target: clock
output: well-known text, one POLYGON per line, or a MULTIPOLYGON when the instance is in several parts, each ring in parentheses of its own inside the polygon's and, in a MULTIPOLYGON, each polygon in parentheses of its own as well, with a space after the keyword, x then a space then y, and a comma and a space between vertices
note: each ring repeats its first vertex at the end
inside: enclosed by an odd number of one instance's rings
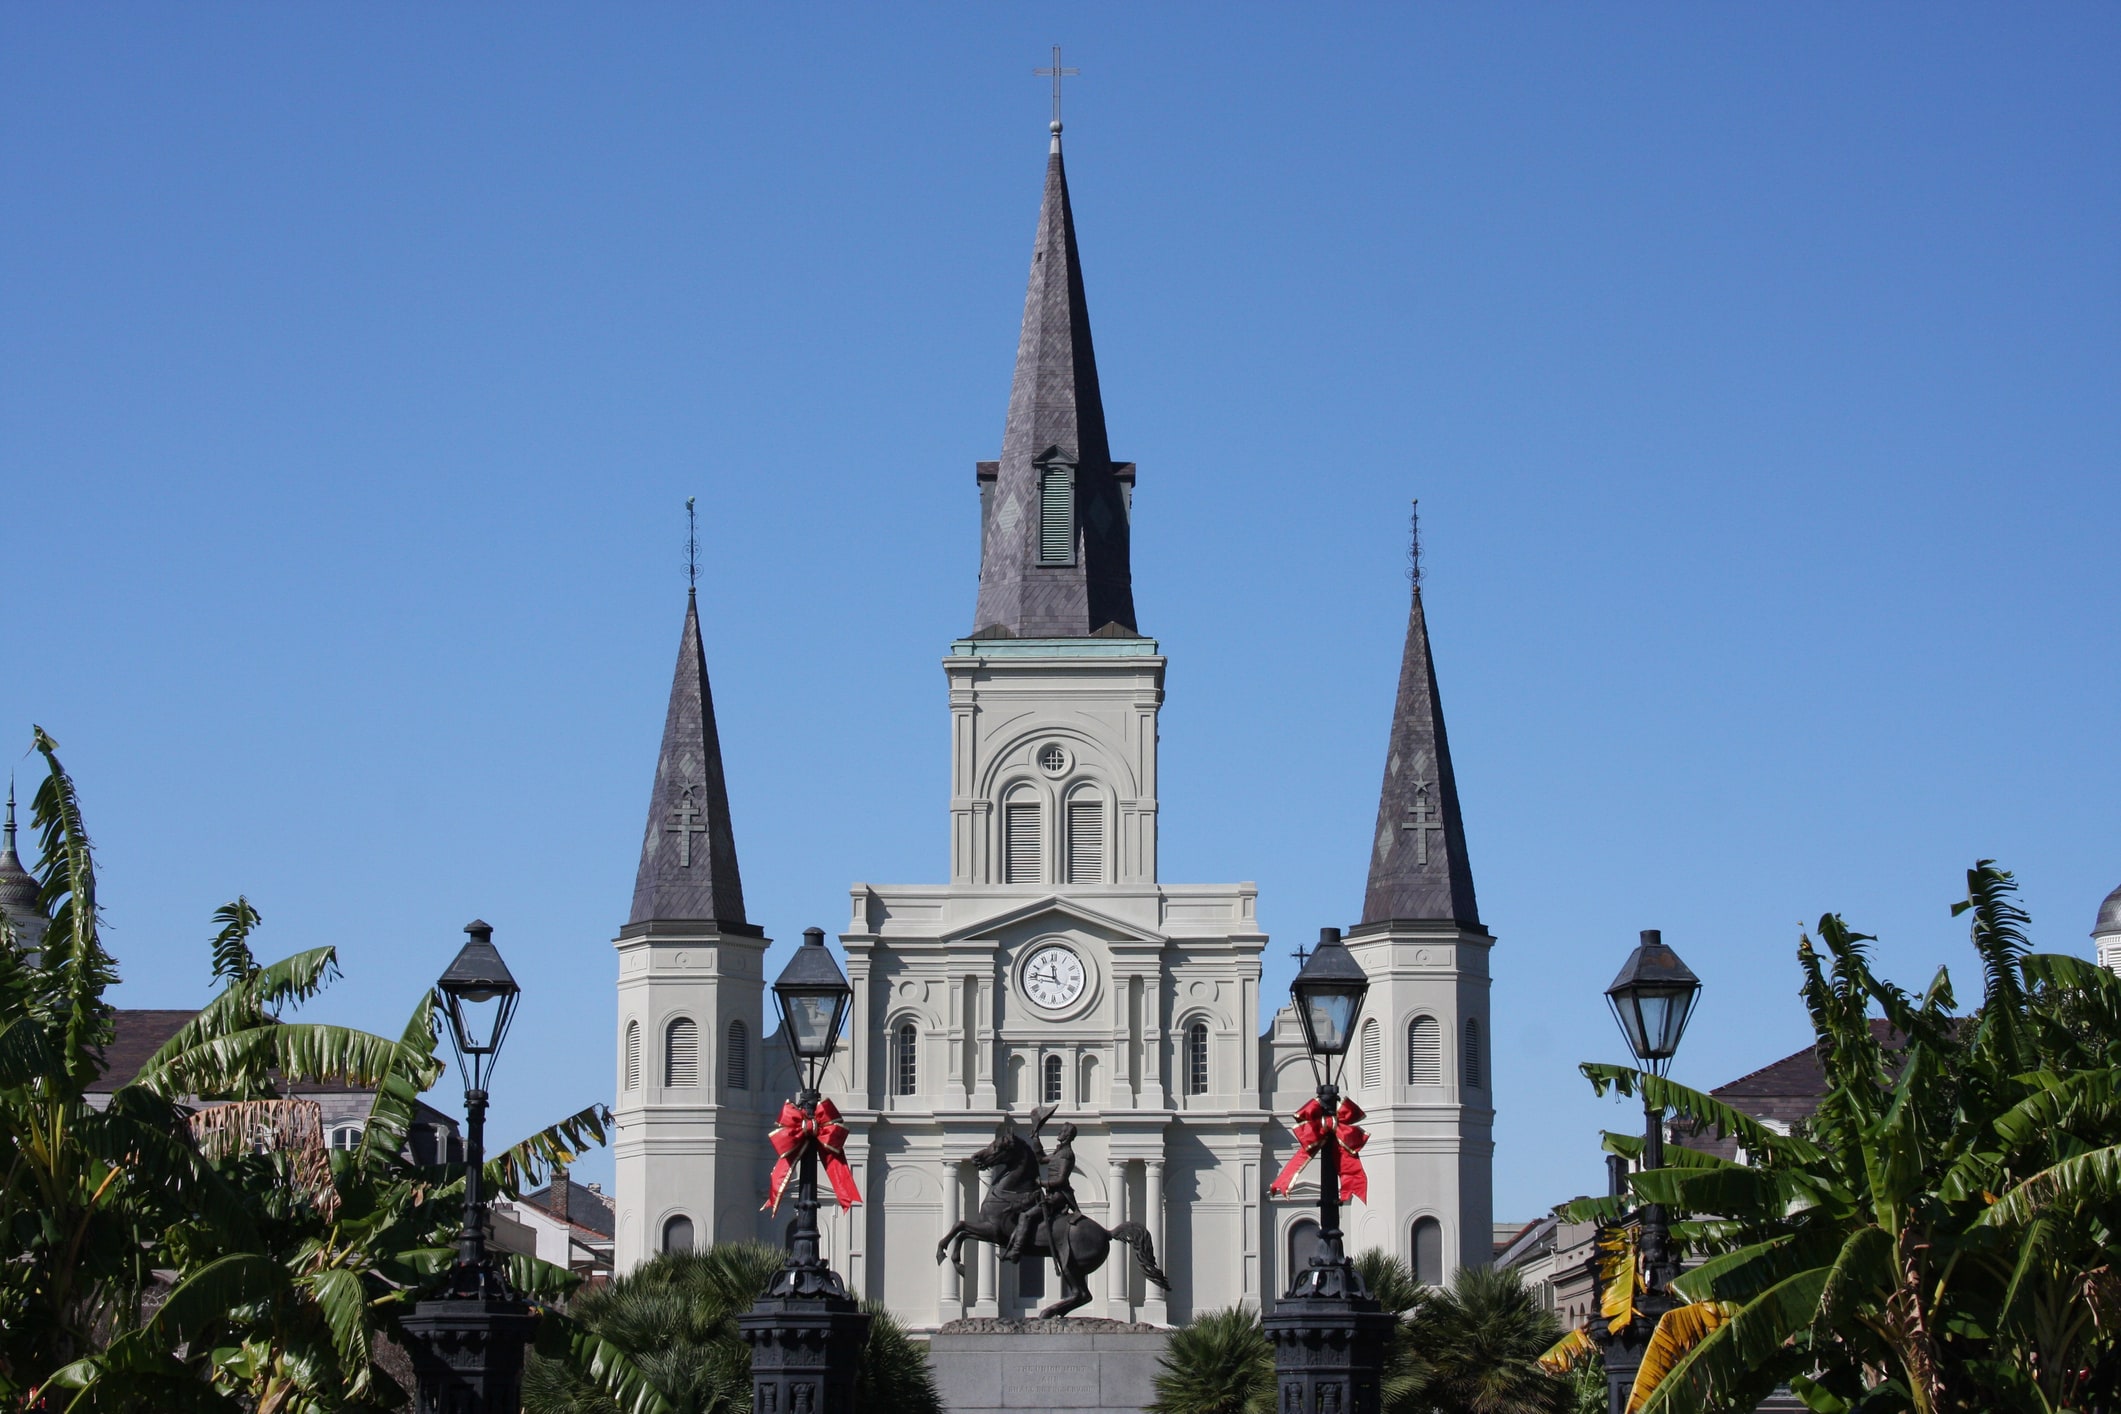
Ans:
POLYGON ((1084 964, 1074 951, 1062 945, 1048 944, 1039 947, 1029 954, 1021 969, 1020 984, 1025 995, 1034 1003, 1048 1010, 1060 1010, 1071 1006, 1083 996, 1087 980, 1084 964))

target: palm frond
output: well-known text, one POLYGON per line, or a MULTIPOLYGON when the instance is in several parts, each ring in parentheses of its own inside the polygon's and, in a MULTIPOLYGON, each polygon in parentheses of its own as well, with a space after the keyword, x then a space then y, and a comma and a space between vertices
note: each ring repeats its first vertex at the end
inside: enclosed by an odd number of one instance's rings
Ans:
POLYGON ((606 1143, 612 1115, 602 1104, 594 1104, 520 1141, 487 1161, 483 1173, 495 1191, 517 1198, 524 1189, 546 1180, 554 1171, 569 1164, 592 1146, 606 1143))
POLYGON ((1679 1361, 1711 1333, 1730 1319, 1740 1308, 1734 1303, 1709 1301, 1688 1303, 1669 1310, 1660 1317, 1642 1357, 1626 1408, 1629 1414, 1639 1410, 1679 1361))
POLYGON ((623 1414, 677 1414, 676 1407, 636 1364, 632 1355, 591 1330, 550 1309, 540 1309, 533 1343, 538 1355, 572 1369, 613 1402, 623 1414))
POLYGON ((1806 1162, 1819 1157, 1818 1149, 1805 1140, 1776 1132, 1752 1117, 1707 1094, 1634 1068, 1586 1062, 1578 1067, 1600 1096, 1610 1090, 1627 1097, 1641 1096, 1651 1107, 1659 1107, 1714 1130, 1718 1138, 1736 1136, 1749 1152, 1782 1157, 1793 1162, 1806 1162))
POLYGON ((101 945, 93 852, 85 827, 75 785, 57 757, 57 743, 39 726, 33 728, 33 746, 44 758, 48 774, 33 797, 32 824, 39 834, 40 866, 40 903, 51 921, 43 941, 43 968, 57 980, 68 1082, 77 1092, 102 1072, 101 1052, 111 1038, 110 1008, 103 1002, 103 992, 118 980, 115 963, 101 945))
POLYGON ((2089 1204, 2110 1204, 2121 1198, 2121 1145, 2112 1145, 2067 1158, 2028 1177, 1991 1205, 1976 1221, 1983 1226, 2000 1226, 2026 1223, 2041 1214, 2059 1208, 2073 1209, 2089 1204))
POLYGON ((388 1040, 350 1028, 315 1024, 270 1022, 207 1039, 176 1053, 158 1056, 159 1064, 141 1074, 134 1083, 166 1095, 217 1095, 251 1077, 266 1075, 301 1081, 341 1080, 361 1089, 385 1083, 397 1059, 397 1048, 388 1040))
POLYGON ((369 1171, 396 1161, 404 1146, 417 1109, 418 1097, 441 1075, 443 1067, 435 1058, 434 995, 430 990, 421 997, 394 1048, 389 1066, 377 1087, 358 1152, 358 1164, 369 1171))
POLYGON ((328 1267, 303 1279, 312 1300, 326 1322, 342 1376, 348 1377, 349 1393, 358 1396, 365 1393, 370 1385, 373 1356, 367 1295, 359 1274, 345 1267, 328 1267))
POLYGON ((245 896, 240 896, 216 910, 213 921, 222 925, 212 944, 212 975, 217 980, 238 984, 246 983, 258 972, 258 964, 249 943, 249 936, 263 920, 245 896))
POLYGON ((1640 1404, 1636 1414, 1704 1414, 1726 1406, 1736 1392, 1753 1390, 1765 1376, 1771 1384, 1779 1363, 1791 1360, 1790 1339, 1811 1325, 1828 1272, 1822 1267, 1794 1275, 1747 1302, 1685 1352, 1640 1404))
POLYGON ((339 1206, 339 1194, 333 1182, 319 1104, 311 1099, 280 1099, 237 1101, 203 1107, 188 1116, 187 1125, 202 1154, 212 1161, 247 1152, 272 1152, 286 1156, 289 1178, 298 1193, 315 1206, 328 1222, 339 1206))
POLYGON ((1595 1353, 1597 1348, 1591 1339, 1587 1327, 1573 1328, 1538 1358, 1538 1365, 1552 1374, 1566 1374, 1595 1353))

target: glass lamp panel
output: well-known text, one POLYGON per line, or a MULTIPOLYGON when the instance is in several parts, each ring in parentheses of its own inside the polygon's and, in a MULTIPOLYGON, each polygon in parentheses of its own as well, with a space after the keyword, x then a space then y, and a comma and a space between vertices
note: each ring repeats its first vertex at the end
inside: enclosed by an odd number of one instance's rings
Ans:
POLYGON ((799 1055, 808 1058, 818 1058, 828 1054, 836 1037, 840 998, 829 993, 783 993, 782 1000, 785 1020, 790 1030, 791 1042, 799 1055))
POLYGON ((1631 1053, 1642 1061, 1651 1058, 1643 1026, 1643 1019, 1636 1003, 1637 999, 1631 995, 1609 995, 1609 1003, 1631 1053))
POLYGON ((1669 993, 1645 989, 1635 997, 1634 1003, 1639 1016, 1642 1047, 1637 1053, 1647 1058, 1664 1059, 1673 1051, 1668 1042, 1669 1025, 1674 999, 1669 993))
POLYGON ((1301 995, 1301 1016, 1311 1049, 1319 1054, 1344 1054, 1348 1046, 1356 1013, 1361 1000, 1361 993, 1353 989, 1333 988, 1306 988, 1301 995))
POLYGON ((499 991, 483 989, 477 992, 452 995, 448 1011, 457 1044, 466 1053, 484 1054, 493 1050, 509 1010, 508 999, 499 991))

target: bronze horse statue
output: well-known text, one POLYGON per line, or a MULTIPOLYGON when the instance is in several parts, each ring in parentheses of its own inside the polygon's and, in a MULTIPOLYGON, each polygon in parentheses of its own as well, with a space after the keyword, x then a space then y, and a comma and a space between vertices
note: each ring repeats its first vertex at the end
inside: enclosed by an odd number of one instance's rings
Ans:
POLYGON ((1146 1278, 1167 1291, 1170 1283, 1158 1266, 1149 1232, 1141 1223, 1129 1220, 1109 1229, 1073 1210, 1073 1197, 1065 1182, 1041 1184, 1045 1162, 1043 1146, 1036 1144, 1038 1130, 1053 1111, 1049 1107, 1035 1112, 1031 1139, 1018 1132, 1013 1119, 1004 1119, 991 1143, 970 1157, 980 1171, 994 1173, 976 1217, 958 1222, 937 1246, 937 1263, 949 1259, 963 1276, 961 1248, 965 1240, 984 1241, 1007 1250, 1027 1213, 1043 1212, 1014 1256, 1005 1251, 1008 1259, 1053 1257, 1062 1282, 1061 1297, 1038 1312, 1041 1318, 1061 1317, 1091 1301, 1086 1276, 1104 1266, 1114 1239, 1130 1246, 1146 1278), (1059 1233, 1058 1251, 1050 1235, 1059 1233))

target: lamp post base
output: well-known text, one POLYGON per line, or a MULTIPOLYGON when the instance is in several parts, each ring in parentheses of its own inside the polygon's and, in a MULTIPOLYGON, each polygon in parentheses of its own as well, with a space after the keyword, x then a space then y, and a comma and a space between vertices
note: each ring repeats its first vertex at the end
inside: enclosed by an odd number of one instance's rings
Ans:
POLYGON ((870 1319, 853 1299, 843 1296, 789 1297, 765 1296, 736 1321, 742 1337, 751 1350, 754 1414, 854 1414, 856 1364, 867 1337, 870 1319))
POLYGON ((1262 1323, 1275 1351, 1278 1410, 1338 1411, 1342 1414, 1379 1414, 1386 1339, 1396 1319, 1374 1300, 1359 1296, 1293 1296, 1283 1299, 1262 1323))
POLYGON ((505 1297, 442 1298, 418 1303, 401 1324, 407 1338, 407 1353, 416 1372, 416 1414, 517 1414, 520 1408, 525 1355, 537 1318, 523 1302, 505 1297))

